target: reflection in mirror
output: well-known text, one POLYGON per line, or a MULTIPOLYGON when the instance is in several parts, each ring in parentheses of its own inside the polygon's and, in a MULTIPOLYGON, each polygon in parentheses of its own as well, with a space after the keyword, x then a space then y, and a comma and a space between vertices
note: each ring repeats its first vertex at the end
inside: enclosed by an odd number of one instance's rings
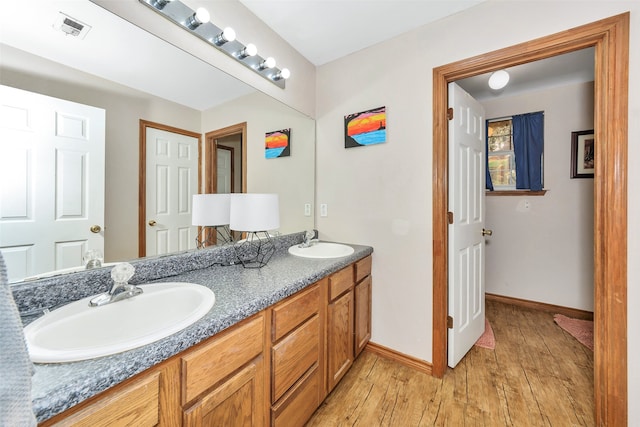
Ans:
MULTIPOLYGON (((313 216, 304 216, 304 206, 314 202, 314 159, 315 125, 313 120, 155 37, 86 0, 70 2, 11 2, 0 19, 0 84, 102 109, 105 113, 104 220, 95 224, 88 217, 87 235, 92 224, 100 226, 99 235, 104 237, 104 264, 134 259, 138 256, 138 236, 139 122, 145 120, 191 131, 203 135, 240 123, 246 123, 246 192, 274 192, 280 195, 281 234, 313 228, 313 216), (279 129, 291 129, 291 157, 265 159, 265 134, 279 129), (57 32, 52 25, 60 10, 92 27, 83 40, 57 32), (33 16, 28 28, 11 21, 11 16, 33 16)), ((38 265, 38 259, 24 258, 22 271, 9 268, 10 280, 15 281, 47 271, 79 267, 75 265, 56 264, 53 268, 38 265)), ((0 248, 7 246, 2 240, 5 228, 11 226, 4 216, 0 205, 0 248)), ((217 187, 204 189, 208 176, 200 176, 201 185, 199 192, 216 192, 217 187)), ((204 136, 199 161, 202 166, 208 153, 204 136)), ((220 146, 232 146, 223 141, 220 146)))

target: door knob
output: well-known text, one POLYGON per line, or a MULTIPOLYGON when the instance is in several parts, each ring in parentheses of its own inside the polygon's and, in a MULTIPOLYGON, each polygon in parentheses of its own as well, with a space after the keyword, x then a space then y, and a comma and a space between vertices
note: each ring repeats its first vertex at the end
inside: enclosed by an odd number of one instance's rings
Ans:
POLYGON ((101 231, 101 227, 98 225, 93 225, 90 227, 90 231, 93 233, 99 233, 101 231))
POLYGON ((155 220, 151 220, 148 222, 149 226, 155 226, 157 224, 155 220))
POLYGON ((489 229, 483 229, 482 231, 482 235, 485 236, 491 236, 493 231, 489 229))

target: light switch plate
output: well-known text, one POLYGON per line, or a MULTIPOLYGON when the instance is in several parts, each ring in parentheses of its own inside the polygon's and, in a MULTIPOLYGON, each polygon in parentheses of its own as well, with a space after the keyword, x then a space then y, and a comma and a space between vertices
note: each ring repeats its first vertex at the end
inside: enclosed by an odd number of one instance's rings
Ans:
POLYGON ((328 215, 328 209, 327 204, 324 204, 324 203, 320 205, 320 216, 323 217, 327 217, 328 215))

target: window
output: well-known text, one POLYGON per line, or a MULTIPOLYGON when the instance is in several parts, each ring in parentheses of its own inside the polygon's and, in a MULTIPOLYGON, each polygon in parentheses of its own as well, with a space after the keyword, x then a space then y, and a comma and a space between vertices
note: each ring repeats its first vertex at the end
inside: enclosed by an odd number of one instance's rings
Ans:
POLYGON ((544 112, 535 112, 503 118, 487 120, 487 189, 502 191, 519 190, 542 191, 543 185, 544 116, 544 112))
POLYGON ((488 164, 489 172, 494 189, 516 189, 516 174, 515 157, 513 145, 512 118, 507 119, 489 120, 487 124, 488 152, 488 164))

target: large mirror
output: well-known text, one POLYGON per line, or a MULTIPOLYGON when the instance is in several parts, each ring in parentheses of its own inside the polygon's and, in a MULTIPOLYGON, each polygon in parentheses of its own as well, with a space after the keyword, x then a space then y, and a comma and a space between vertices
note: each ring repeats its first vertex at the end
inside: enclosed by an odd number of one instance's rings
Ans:
MULTIPOLYGON (((105 111, 104 218, 99 234, 104 238, 104 263, 138 258, 138 216, 140 197, 138 186, 140 179, 139 160, 140 120, 157 123, 201 135, 199 190, 204 190, 204 150, 206 134, 246 122, 246 192, 279 193, 281 233, 289 233, 314 228, 313 218, 305 207, 314 203, 315 123, 311 118, 283 104, 88 1, 30 1, 9 3, 0 20, 0 85, 99 108, 105 111), (282 129, 290 129, 290 156, 281 158, 265 158, 265 134, 282 129), (60 23, 65 17, 61 13, 92 28, 78 37, 60 31, 60 23), (28 21, 15 18, 29 16, 28 21)), ((38 260, 19 254, 19 274, 13 274, 9 266, 10 280, 16 281, 60 268, 38 265, 38 260)), ((10 227, 13 219, 2 217, 2 210, 9 200, 4 200, 0 207, 0 227, 10 227)), ((0 246, 4 252, 14 244, 3 242, 4 233, 0 232, 0 246)), ((11 143, 4 133, 2 145, 11 143)))

